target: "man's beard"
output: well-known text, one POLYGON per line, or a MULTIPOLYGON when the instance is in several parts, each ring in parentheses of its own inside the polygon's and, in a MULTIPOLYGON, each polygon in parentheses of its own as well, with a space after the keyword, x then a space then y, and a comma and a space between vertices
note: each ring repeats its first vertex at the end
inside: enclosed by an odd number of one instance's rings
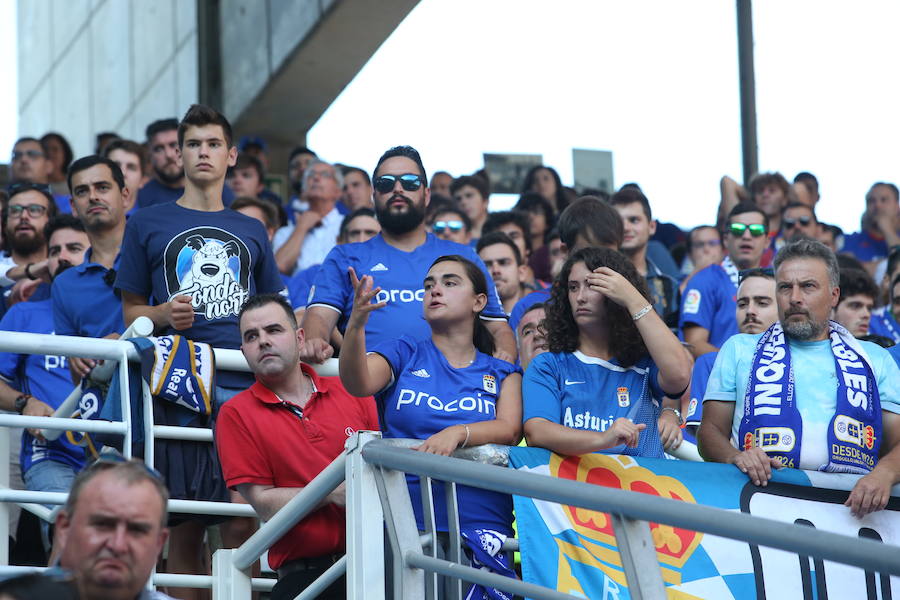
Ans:
MULTIPOLYGON (((168 173, 163 169, 159 169, 154 164, 153 169, 158 179, 164 184, 170 187, 178 187, 184 176, 183 168, 178 170, 177 174, 172 174, 168 173)), ((172 163, 167 163, 166 166, 167 166, 172 163)))
POLYGON ((792 339, 799 341, 808 341, 819 336, 827 326, 827 322, 822 322, 814 320, 811 316, 807 314, 807 320, 803 321, 787 321, 787 316, 782 322, 782 326, 787 336, 792 339))
POLYGON ((39 251, 46 245, 43 234, 35 229, 33 235, 29 236, 16 235, 14 231, 7 230, 7 237, 9 246, 12 253, 27 256, 39 251))
POLYGON ((425 214, 424 206, 420 207, 416 206, 413 202, 406 198, 401 196, 393 196, 382 205, 376 205, 376 212, 378 220, 383 230, 391 234, 400 235, 413 231, 423 223, 425 214), (391 210, 390 206, 391 202, 402 197, 407 204, 407 210, 399 213, 391 210))

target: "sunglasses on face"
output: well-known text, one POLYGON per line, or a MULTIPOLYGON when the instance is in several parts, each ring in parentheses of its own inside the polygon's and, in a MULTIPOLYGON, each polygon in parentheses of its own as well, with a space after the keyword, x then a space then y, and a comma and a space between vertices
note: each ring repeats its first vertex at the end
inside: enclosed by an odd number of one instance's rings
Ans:
POLYGON ((47 207, 39 204, 31 204, 27 205, 10 205, 8 208, 8 217, 20 218, 23 212, 27 211, 28 215, 33 218, 38 218, 44 215, 47 211, 47 207))
POLYGON ((752 237, 758 237, 766 235, 766 229, 764 225, 760 224, 753 224, 749 225, 741 223, 733 223, 729 225, 729 232, 736 237, 742 237, 745 231, 749 230, 752 237))
POLYGON ((405 191, 417 191, 423 184, 422 178, 418 175, 409 173, 400 175, 383 175, 376 178, 373 183, 376 190, 380 193, 385 194, 391 192, 394 188, 398 180, 405 191))
POLYGON ((23 157, 27 157, 33 159, 43 158, 44 154, 41 150, 33 150, 19 151, 12 151, 12 160, 14 161, 22 159, 23 157))
POLYGON ((433 223, 432 228, 433 232, 439 234, 444 233, 444 231, 449 229, 450 231, 455 233, 461 231, 464 227, 464 223, 459 220, 450 220, 448 221, 437 221, 433 223))
POLYGON ((803 226, 808 226, 813 220, 808 216, 802 216, 795 219, 784 219, 783 221, 785 229, 791 229, 798 225, 798 223, 803 226))

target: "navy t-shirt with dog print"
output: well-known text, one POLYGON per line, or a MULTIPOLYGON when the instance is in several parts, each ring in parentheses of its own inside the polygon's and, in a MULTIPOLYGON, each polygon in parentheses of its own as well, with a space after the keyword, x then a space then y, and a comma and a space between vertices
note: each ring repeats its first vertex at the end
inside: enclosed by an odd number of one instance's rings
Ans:
MULTIPOLYGON (((284 288, 265 229, 259 221, 229 209, 211 212, 187 209, 174 202, 138 210, 128 221, 120 254, 120 262, 115 283, 115 288, 147 297, 150 305, 160 305, 179 295, 190 296, 195 315, 193 325, 184 330, 165 329, 160 335, 179 334, 198 342, 208 343, 217 348, 239 348, 241 343, 237 316, 242 305, 250 296, 260 293, 281 292, 284 288)), ((217 384, 226 387, 246 387, 253 383, 252 374, 219 371, 217 384)))

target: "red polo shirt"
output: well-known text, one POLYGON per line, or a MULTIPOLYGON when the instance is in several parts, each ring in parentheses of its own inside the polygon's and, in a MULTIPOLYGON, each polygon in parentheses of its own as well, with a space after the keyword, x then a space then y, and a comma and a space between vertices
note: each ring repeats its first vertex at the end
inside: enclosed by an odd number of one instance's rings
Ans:
MULTIPOLYGON (((215 433, 217 448, 226 483, 231 489, 243 483, 289 487, 304 487, 343 451, 346 439, 357 430, 379 430, 376 407, 372 397, 358 398, 351 396, 343 387, 338 377, 319 377, 312 368, 304 364, 301 369, 313 380, 316 389, 303 409, 302 418, 281 403, 274 393, 258 381, 223 405, 218 416, 215 433)), ((269 552, 269 563, 274 570, 289 560, 321 556, 344 551, 345 545, 345 510, 333 504, 327 504, 309 515, 272 546, 269 552)))

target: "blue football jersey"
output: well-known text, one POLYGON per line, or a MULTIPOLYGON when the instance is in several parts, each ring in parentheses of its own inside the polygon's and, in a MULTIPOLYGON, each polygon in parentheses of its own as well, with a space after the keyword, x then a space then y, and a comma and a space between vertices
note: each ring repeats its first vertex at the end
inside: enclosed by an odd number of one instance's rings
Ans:
POLYGON ((366 347, 371 348, 384 341, 394 340, 401 334, 417 340, 430 339, 431 331, 423 316, 422 301, 424 297, 423 281, 432 263, 440 256, 457 254, 475 263, 485 275, 488 285, 488 304, 482 312, 482 319, 507 321, 491 277, 477 253, 471 248, 427 234, 425 243, 409 253, 389 245, 380 234, 365 242, 337 245, 329 252, 314 283, 312 295, 308 307, 325 306, 340 313, 338 328, 343 333, 352 308, 353 292, 347 268, 353 266, 359 279, 368 274, 373 278, 375 287, 382 287, 375 301, 388 303, 385 307, 372 312, 366 326, 366 347))
POLYGON ((701 423, 703 398, 705 394, 708 380, 717 356, 718 352, 709 352, 697 358, 692 371, 691 388, 691 395, 687 413, 684 418, 686 427, 684 431, 685 436, 689 441, 696 442, 694 433, 701 423))
POLYGON ((658 368, 649 356, 630 367, 622 367, 614 360, 608 361, 578 353, 553 353, 547 352, 534 357, 525 374, 523 384, 523 423, 532 418, 541 418, 570 428, 601 432, 607 430, 617 418, 626 417, 637 423, 645 423, 647 427, 642 433, 638 448, 627 448, 623 445, 601 450, 605 453, 663 457, 657 425, 663 392, 658 383, 658 368))
POLYGON ((894 318, 889 306, 884 306, 873 311, 871 315, 870 326, 870 333, 883 336, 893 340, 895 344, 900 344, 900 326, 894 318))
POLYGON ((737 288, 721 265, 713 264, 699 271, 688 281, 682 300, 679 328, 683 333, 685 325, 697 325, 709 331, 709 343, 718 348, 730 337, 738 333, 736 317, 736 298, 737 288))
MULTIPOLYGON (((31 355, 0 352, 0 376, 15 389, 30 394, 55 409, 63 402, 74 386, 70 378, 67 362, 65 356, 35 354, 31 355)), ((44 460, 54 460, 70 466, 77 472, 84 466, 85 456, 83 448, 71 442, 65 432, 55 441, 49 442, 36 440, 27 430, 23 432, 20 460, 23 473, 33 465, 44 460)), ((44 334, 53 334, 53 318, 52 301, 48 299, 35 302, 23 302, 13 305, 0 321, 0 330, 44 334)))
MULTIPOLYGON (((509 374, 521 371, 514 365, 479 352, 471 365, 459 369, 452 367, 430 339, 417 341, 406 337, 376 345, 373 351, 384 357, 390 365, 393 377, 390 385, 377 394, 381 426, 386 437, 424 439, 450 426, 496 419, 496 406, 503 382, 509 374)), ((458 485, 461 527, 491 528, 505 533, 511 533, 512 501, 509 495, 458 485)), ((418 477, 407 476, 418 525, 422 528, 421 494, 418 477)), ((446 530, 446 512, 443 491, 435 486, 435 514, 439 528, 446 530)))

